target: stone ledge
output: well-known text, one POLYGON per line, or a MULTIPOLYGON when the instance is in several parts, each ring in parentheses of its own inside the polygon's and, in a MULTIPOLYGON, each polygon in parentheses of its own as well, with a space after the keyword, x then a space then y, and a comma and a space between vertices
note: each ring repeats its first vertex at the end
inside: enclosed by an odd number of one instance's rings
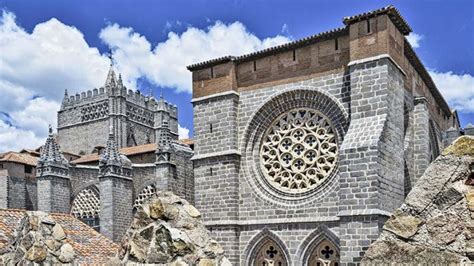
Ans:
POLYGON ((292 219, 284 218, 286 219, 263 220, 255 220, 235 221, 231 220, 213 221, 209 221, 203 223, 207 226, 233 226, 256 225, 262 225, 277 224, 300 223, 312 223, 329 222, 333 222, 340 221, 340 218, 335 216, 329 216, 327 217, 305 218, 296 218, 292 219))
POLYGON ((198 102, 207 100, 219 97, 230 96, 230 95, 239 97, 241 95, 237 92, 232 90, 230 91, 228 91, 214 94, 206 96, 195 98, 191 100, 191 104, 192 102, 193 104, 198 102))
POLYGON ((390 212, 378 209, 364 209, 362 210, 352 210, 340 211, 337 215, 338 217, 351 216, 358 216, 377 215, 381 215, 389 217, 392 215, 390 212))
POLYGON ((210 158, 222 156, 235 155, 239 156, 240 158, 241 154, 240 151, 233 149, 229 150, 228 150, 220 152, 209 153, 205 154, 195 155, 190 159, 193 161, 200 160, 210 158))
POLYGON ((98 166, 94 166, 86 165, 74 164, 76 165, 71 166, 71 168, 75 168, 90 169, 99 170, 99 167, 98 166))
POLYGON ((400 65, 398 65, 390 55, 386 54, 383 54, 379 55, 367 58, 356 60, 350 61, 348 64, 349 67, 352 66, 369 62, 376 61, 383 59, 389 59, 398 69, 404 76, 407 76, 405 72, 400 65))
POLYGON ((144 168, 151 167, 155 167, 155 163, 145 163, 143 164, 132 164, 132 168, 144 168))

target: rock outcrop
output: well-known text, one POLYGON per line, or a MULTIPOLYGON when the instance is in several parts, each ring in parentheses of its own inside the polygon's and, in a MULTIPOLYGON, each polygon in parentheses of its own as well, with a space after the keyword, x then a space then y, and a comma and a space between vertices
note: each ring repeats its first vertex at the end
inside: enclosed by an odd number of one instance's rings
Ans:
POLYGON ((1 250, 0 265, 32 265, 36 263, 53 264, 73 264, 76 255, 73 248, 70 244, 66 242, 66 234, 62 226, 46 213, 42 212, 26 212, 16 230, 14 241, 9 245, 1 250))
POLYGON ((423 176, 419 179, 401 207, 395 211, 385 224, 381 236, 369 248, 361 262, 366 265, 392 264, 425 265, 440 265, 472 263, 474 258, 474 162, 474 137, 463 136, 459 138, 450 146, 430 165, 423 176))
POLYGON ((145 264, 190 265, 212 266, 225 265, 231 265, 229 261, 224 257, 224 252, 221 246, 215 241, 210 238, 209 233, 200 220, 200 212, 185 200, 180 198, 169 192, 159 192, 138 208, 133 221, 126 233, 121 244, 121 250, 119 251, 118 258, 122 264, 132 264, 136 263, 145 264))

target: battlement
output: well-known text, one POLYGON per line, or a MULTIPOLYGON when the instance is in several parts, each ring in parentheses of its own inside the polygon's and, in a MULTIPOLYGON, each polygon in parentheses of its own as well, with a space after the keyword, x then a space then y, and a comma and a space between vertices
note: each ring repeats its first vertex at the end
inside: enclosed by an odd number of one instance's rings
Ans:
POLYGON ((95 88, 92 90, 82 91, 84 92, 73 94, 75 95, 69 95, 66 89, 61 107, 61 111, 69 107, 72 107, 82 105, 86 103, 90 103, 92 102, 104 100, 107 96, 105 88, 101 87, 100 89, 95 88))
MULTIPOLYGON (((177 106, 161 98, 156 100, 152 95, 147 95, 143 94, 138 90, 134 91, 125 87, 123 87, 120 91, 119 95, 125 97, 126 101, 133 104, 151 111, 161 111, 168 112, 173 117, 177 117, 177 106)), ((108 91, 107 88, 102 87, 89 90, 74 94, 75 95, 69 95, 66 89, 65 94, 61 108, 61 111, 67 109, 84 105, 85 104, 89 104, 107 99, 111 96, 112 91, 108 91)))

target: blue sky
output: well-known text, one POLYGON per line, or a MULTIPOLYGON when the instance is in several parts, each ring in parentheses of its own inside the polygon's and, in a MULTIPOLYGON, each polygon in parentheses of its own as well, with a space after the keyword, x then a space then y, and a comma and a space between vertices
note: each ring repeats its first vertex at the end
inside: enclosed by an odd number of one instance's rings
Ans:
POLYGON ((116 68, 123 73, 129 87, 135 87, 146 93, 152 88, 156 96, 162 92, 167 100, 178 105, 183 134, 189 129, 192 136, 192 111, 189 74, 184 68, 186 64, 225 54, 237 55, 342 26, 343 17, 379 8, 391 4, 395 5, 411 26, 415 33, 411 38, 417 53, 450 103, 459 109, 462 125, 474 120, 474 0, 389 1, 259 1, 206 1, 202 0, 186 1, 97 1, 49 1, 0 0, 0 8, 3 12, 0 33, 5 41, 0 40, 0 64, 14 64, 15 71, 0 73, 0 92, 8 97, 0 97, 0 119, 4 124, 0 131, 4 141, 0 140, 0 150, 18 148, 9 141, 21 136, 26 139, 26 146, 38 145, 46 136, 48 123, 55 123, 55 117, 47 113, 56 110, 65 87, 75 92, 102 85, 107 69, 107 59, 104 54, 111 48, 116 52, 116 68))

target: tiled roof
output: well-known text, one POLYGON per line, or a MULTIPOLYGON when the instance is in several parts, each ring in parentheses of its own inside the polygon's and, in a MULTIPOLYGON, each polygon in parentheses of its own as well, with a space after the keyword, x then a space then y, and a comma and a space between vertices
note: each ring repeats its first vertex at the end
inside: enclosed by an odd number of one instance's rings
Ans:
POLYGON ((187 139, 182 139, 178 140, 179 142, 189 145, 193 145, 194 143, 193 139, 189 138, 187 139))
POLYGON ((343 35, 347 33, 349 29, 342 27, 344 28, 338 28, 306 37, 295 41, 272 47, 266 49, 243 55, 239 56, 227 56, 198 63, 188 66, 187 69, 191 71, 206 68, 210 66, 232 61, 239 62, 245 61, 257 58, 266 56, 272 54, 293 49, 317 42, 328 39, 343 35))
POLYGON ((353 22, 364 20, 369 18, 384 14, 387 14, 392 21, 395 25, 404 35, 408 35, 412 30, 406 21, 395 7, 391 5, 368 12, 352 16, 346 17, 343 19, 344 25, 348 25, 353 22))
MULTIPOLYGON (((146 153, 155 152, 157 148, 157 144, 155 143, 149 143, 151 144, 147 144, 130 147, 126 147, 119 149, 119 152, 127 156, 146 153)), ((90 154, 84 155, 77 159, 72 161, 72 163, 77 164, 94 162, 99 160, 100 159, 100 155, 96 153, 92 154, 90 154)), ((187 145, 191 145, 194 144, 193 140, 191 139, 181 139, 177 141, 187 145)))
MULTIPOLYGON (((76 256, 75 263, 85 265, 95 265, 107 263, 111 257, 114 257, 119 248, 119 246, 79 220, 68 214, 51 213, 50 216, 58 223, 62 226, 67 236, 65 241, 73 246, 76 256)), ((15 230, 23 216, 25 215, 25 210, 7 209, 0 209, 0 249, 5 248, 13 239, 15 230)))
MULTIPOLYGON (((130 147, 127 147, 119 149, 119 152, 127 156, 138 154, 147 153, 156 151, 157 147, 157 143, 150 143, 152 144, 147 144, 130 147)), ((83 163, 85 163, 97 161, 100 159, 100 155, 96 153, 92 154, 88 154, 81 157, 77 159, 72 161, 72 163, 78 164, 83 163)))
POLYGON ((9 152, 2 154, 4 155, 0 157, 0 162, 14 162, 28 165, 35 166, 37 165, 38 157, 33 156, 28 153, 9 152))
POLYGON ((40 152, 39 152, 35 150, 25 149, 21 149, 19 153, 27 153, 33 156, 39 157, 40 156, 40 152))

